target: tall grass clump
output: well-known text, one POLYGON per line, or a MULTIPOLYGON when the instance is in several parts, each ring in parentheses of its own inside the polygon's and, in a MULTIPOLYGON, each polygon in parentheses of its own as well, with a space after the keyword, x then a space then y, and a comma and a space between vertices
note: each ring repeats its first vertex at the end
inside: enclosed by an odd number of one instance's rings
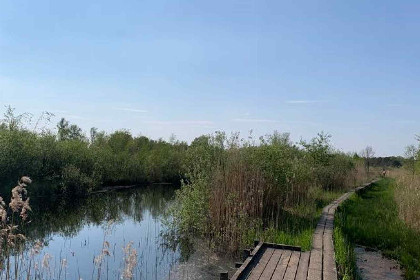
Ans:
POLYGON ((292 240, 295 245, 310 247, 310 239, 321 208, 345 189, 352 186, 348 182, 354 182, 353 176, 356 168, 354 158, 333 149, 329 142, 330 136, 322 133, 310 141, 302 141, 296 144, 291 142, 288 134, 275 133, 259 139, 258 144, 252 139, 241 139, 237 133, 228 138, 225 133, 218 132, 214 135, 204 136, 194 140, 187 152, 186 161, 186 179, 177 194, 175 203, 171 209, 173 230, 180 236, 199 236, 211 241, 212 246, 225 251, 234 252, 252 242, 253 238, 259 238, 279 242, 292 240))

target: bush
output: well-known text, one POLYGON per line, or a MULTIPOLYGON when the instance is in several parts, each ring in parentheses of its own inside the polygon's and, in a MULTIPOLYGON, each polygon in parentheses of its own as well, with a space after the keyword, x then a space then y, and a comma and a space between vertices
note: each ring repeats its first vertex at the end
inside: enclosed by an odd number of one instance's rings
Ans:
POLYGON ((79 168, 73 165, 68 165, 62 169, 62 178, 61 182, 62 188, 63 193, 70 195, 75 195, 79 196, 84 195, 92 191, 95 186, 95 180, 91 177, 82 172, 81 172, 79 168))

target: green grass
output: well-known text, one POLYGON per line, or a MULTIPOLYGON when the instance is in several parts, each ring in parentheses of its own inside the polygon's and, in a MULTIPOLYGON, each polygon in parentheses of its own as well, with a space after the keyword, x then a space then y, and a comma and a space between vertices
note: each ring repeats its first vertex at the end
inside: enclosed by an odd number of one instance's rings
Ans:
POLYGON ((340 274, 344 277, 357 278, 354 269, 354 256, 353 245, 357 244, 374 248, 381 250, 386 256, 398 260, 405 270, 405 279, 414 279, 420 275, 420 235, 408 227, 398 216, 398 209, 394 197, 395 182, 391 179, 383 179, 366 190, 354 195, 344 203, 339 209, 336 215, 335 224, 335 243, 337 259, 340 274))
POLYGON ((356 269, 356 261, 354 249, 354 246, 348 239, 344 234, 342 225, 343 213, 337 213, 335 217, 334 238, 335 254, 337 265, 338 274, 340 279, 346 280, 355 279, 360 279, 356 269))

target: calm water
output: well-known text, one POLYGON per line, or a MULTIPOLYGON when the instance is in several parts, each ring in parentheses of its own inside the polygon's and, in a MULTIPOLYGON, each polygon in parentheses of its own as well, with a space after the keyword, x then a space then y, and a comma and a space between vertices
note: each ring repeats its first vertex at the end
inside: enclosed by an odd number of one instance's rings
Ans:
MULTIPOLYGON (((27 266, 31 258, 31 279, 121 279, 121 274, 124 267, 124 256, 123 247, 132 241, 132 246, 137 252, 137 265, 134 272, 134 279, 167 279, 171 280, 182 279, 201 279, 205 280, 219 279, 219 272, 228 270, 231 274, 234 270, 234 260, 219 256, 210 251, 205 244, 195 242, 195 246, 185 246, 190 243, 182 242, 182 246, 167 247, 168 241, 162 237, 165 232, 165 227, 162 220, 166 209, 173 202, 175 190, 172 186, 164 185, 152 185, 152 186, 92 195, 86 198, 70 200, 58 197, 37 197, 30 193, 32 210, 31 223, 25 227, 24 233, 27 238, 25 260, 20 262, 20 279, 26 278, 27 266), (110 256, 104 257, 100 271, 93 260, 102 253, 104 241, 109 243, 110 256), (41 251, 34 257, 29 257, 35 240, 43 240, 44 246, 41 251), (51 257, 48 265, 43 264, 43 260, 46 255, 51 257), (38 277, 34 277, 35 262, 37 269, 38 277), (61 265, 64 259, 67 265, 61 265)), ((0 276, 1 280, 5 276, 3 271, 0 276)), ((16 260, 11 260, 12 267, 16 260)))
POLYGON ((61 279, 97 279, 98 271, 93 259, 101 253, 104 240, 109 241, 111 256, 105 257, 101 267, 102 279, 120 279, 121 270, 124 266, 123 260, 124 256, 123 247, 131 241, 138 254, 138 263, 135 273, 135 279, 173 279, 171 272, 175 270, 180 256, 179 249, 169 249, 163 246, 164 241, 160 235, 164 228, 161 221, 164 211, 173 199, 174 189, 170 186, 153 185, 153 186, 93 195, 87 198, 69 201, 63 199, 41 198, 32 197, 31 202, 33 210, 32 222, 26 233, 30 240, 41 239, 45 241, 45 246, 37 258, 42 268, 42 257, 47 253, 51 255, 49 273, 55 273, 55 279, 61 267, 60 263, 62 259, 66 259, 67 267, 62 269, 61 279))

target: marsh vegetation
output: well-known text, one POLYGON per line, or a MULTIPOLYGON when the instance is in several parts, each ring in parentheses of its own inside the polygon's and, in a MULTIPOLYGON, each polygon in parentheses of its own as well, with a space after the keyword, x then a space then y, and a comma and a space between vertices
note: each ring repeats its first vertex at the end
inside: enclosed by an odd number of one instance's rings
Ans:
MULTIPOLYGON (((323 207, 346 191, 380 175, 374 161, 385 162, 391 166, 398 165, 400 158, 373 158, 373 149, 369 147, 360 155, 344 153, 332 147, 329 134, 320 133, 308 141, 292 142, 289 134, 276 132, 257 138, 250 134, 243 138, 238 132, 228 135, 223 132, 198 137, 188 144, 173 137, 168 141, 150 139, 143 136, 134 136, 128 131, 122 130, 107 134, 92 127, 88 138, 77 125, 61 119, 54 130, 40 125, 50 114, 43 114, 33 127, 26 115, 17 115, 10 107, 0 125, 0 174, 1 194, 5 201, 16 201, 10 205, 2 204, 3 229, 2 242, 2 276, 8 279, 21 279, 25 274, 27 279, 110 279, 122 277, 126 279, 146 279, 170 277, 174 266, 180 261, 186 261, 195 244, 206 244, 210 251, 234 257, 256 239, 299 246, 306 250, 311 248, 312 235, 323 207), (93 194, 105 186, 138 185, 144 186, 122 192, 93 194), (11 193, 12 182, 23 175, 30 175, 36 183, 26 190, 27 180, 21 179, 11 193)), ((420 204, 411 194, 417 190, 418 178, 402 176, 396 181, 401 187, 395 189, 395 200, 398 204, 398 215, 414 230, 418 230, 418 217, 414 210, 420 204)), ((337 253, 338 258, 351 263, 349 236, 344 229, 344 225, 339 225, 336 237, 343 254, 337 253)))
POLYGON ((336 150, 330 145, 330 135, 321 133, 311 140, 294 143, 290 140, 289 134, 276 133, 259 138, 258 144, 253 138, 241 139, 237 133, 229 137, 222 133, 200 137, 191 144, 186 156, 190 163, 182 187, 177 193, 175 202, 171 209, 170 229, 179 237, 198 236, 208 241, 216 249, 235 254, 239 249, 250 245, 256 239, 300 246, 304 249, 310 249, 313 232, 322 208, 344 191, 359 184, 370 176, 377 176, 373 172, 369 173, 363 160, 353 155, 348 155, 336 150))

